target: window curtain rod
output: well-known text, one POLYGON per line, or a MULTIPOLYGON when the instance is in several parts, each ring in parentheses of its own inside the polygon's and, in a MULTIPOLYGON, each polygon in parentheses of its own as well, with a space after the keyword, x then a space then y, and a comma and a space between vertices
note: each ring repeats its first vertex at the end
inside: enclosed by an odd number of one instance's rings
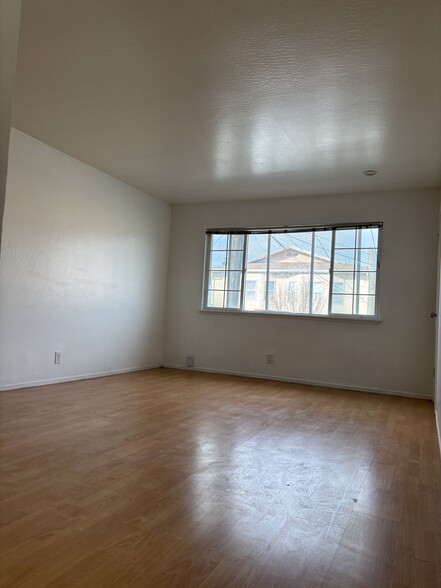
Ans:
POLYGON ((352 223, 325 225, 314 225, 308 226, 300 225, 295 225, 276 227, 268 227, 244 228, 240 227, 234 228, 211 228, 206 230, 206 234, 228 234, 232 235, 237 234, 264 234, 279 233, 302 232, 327 231, 331 231, 335 229, 355 229, 378 228, 383 226, 383 222, 373 222, 371 223, 356 224, 352 223))

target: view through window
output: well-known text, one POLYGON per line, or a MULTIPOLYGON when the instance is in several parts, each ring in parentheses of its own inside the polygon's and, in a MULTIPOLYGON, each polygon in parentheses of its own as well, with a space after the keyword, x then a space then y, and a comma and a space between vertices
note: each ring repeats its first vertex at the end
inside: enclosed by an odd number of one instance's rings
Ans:
POLYGON ((219 309, 254 312, 266 312, 311 315, 344 315, 373 317, 378 314, 377 285, 379 237, 381 223, 376 223, 358 226, 343 226, 293 229, 225 230, 209 231, 207 235, 207 262, 204 295, 204 307, 208 309, 219 309))

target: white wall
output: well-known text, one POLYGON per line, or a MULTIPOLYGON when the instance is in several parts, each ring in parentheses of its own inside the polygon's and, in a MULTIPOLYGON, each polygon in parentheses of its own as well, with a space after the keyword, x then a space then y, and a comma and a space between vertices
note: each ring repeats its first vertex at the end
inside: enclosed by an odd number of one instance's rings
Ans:
POLYGON ((306 382, 392 392, 425 397, 433 396, 434 322, 429 316, 435 307, 436 277, 436 252, 439 190, 415 190, 406 192, 377 193, 284 199, 235 203, 178 206, 173 207, 166 324, 165 365, 185 366, 185 355, 194 355, 196 368, 278 377, 306 382), (209 227, 252 226, 353 222, 384 221, 380 281, 380 301, 381 323, 293 317, 200 313, 205 229, 209 227), (275 365, 265 365, 265 355, 270 352, 275 354, 275 365))
POLYGON ((3 213, 6 189, 6 183, 11 117, 11 108, 15 82, 16 65, 19 33, 19 29, 21 9, 21 0, 0 0, 0 247, 1 241, 3 213))
POLYGON ((162 359, 164 306, 169 237, 170 206, 61 153, 17 131, 12 131, 4 224, 0 295, 0 389, 62 378, 70 379, 81 376, 160 364, 162 359), (62 351, 62 365, 53 365, 54 351, 62 351))

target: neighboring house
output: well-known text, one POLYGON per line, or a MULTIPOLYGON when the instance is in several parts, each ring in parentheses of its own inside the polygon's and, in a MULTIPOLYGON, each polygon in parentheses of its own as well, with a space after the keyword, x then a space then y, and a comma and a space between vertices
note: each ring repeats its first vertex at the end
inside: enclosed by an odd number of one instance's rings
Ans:
MULTIPOLYGON (((244 304, 244 309, 249 311, 265 309, 276 312, 328 314, 330 269, 330 259, 315 254, 313 261, 310 252, 293 247, 279 249, 269 256, 269 273, 267 269, 268 256, 262 256, 248 261, 246 269, 244 304), (268 302, 266 302, 266 294, 267 272, 268 274, 268 302)), ((346 253, 342 250, 339 254, 341 261, 336 260, 334 264, 334 275, 332 291, 332 313, 372 315, 374 311, 375 299, 376 259, 372 250, 365 250, 364 257, 358 264, 358 271, 354 272, 354 260, 349 256, 354 254, 353 250, 346 253)), ((211 269, 222 270, 222 266, 211 269)))
MULTIPOLYGON (((268 282, 268 310, 286 312, 307 313, 309 308, 310 294, 311 255, 304 250, 293 248, 285 248, 270 254, 270 270, 268 282)), ((267 262, 268 257, 264 256, 248 262, 246 277, 245 306, 246 310, 261 310, 265 308, 267 262)), ((330 260, 315 256, 314 263, 313 308, 314 313, 327 312, 330 260)))

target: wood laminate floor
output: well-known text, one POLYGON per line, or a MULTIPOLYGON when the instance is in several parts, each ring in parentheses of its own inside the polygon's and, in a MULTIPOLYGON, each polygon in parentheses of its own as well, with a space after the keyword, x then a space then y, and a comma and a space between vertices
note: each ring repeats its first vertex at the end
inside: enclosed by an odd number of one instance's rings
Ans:
POLYGON ((224 376, 159 369, 150 371, 4 393, 0 394, 2 429, 0 506, 1 586, 25 588, 110 587, 299 588, 433 588, 441 586, 441 478, 432 402, 224 376))

